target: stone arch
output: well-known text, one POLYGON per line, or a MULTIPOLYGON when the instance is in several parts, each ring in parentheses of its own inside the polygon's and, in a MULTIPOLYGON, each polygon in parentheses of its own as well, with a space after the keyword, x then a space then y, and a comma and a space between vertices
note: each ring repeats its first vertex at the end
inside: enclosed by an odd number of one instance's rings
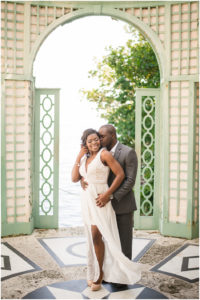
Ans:
POLYGON ((33 66, 34 61, 38 51, 43 42, 51 32, 57 28, 58 26, 63 25, 70 22, 83 17, 92 16, 109 16, 117 18, 128 23, 138 29, 150 43, 156 55, 159 66, 160 73, 161 83, 166 79, 167 75, 164 67, 166 60, 165 54, 165 50, 159 38, 155 32, 147 25, 136 17, 129 15, 126 13, 116 9, 100 6, 95 7, 97 8, 91 7, 93 8, 80 9, 64 16, 51 23, 37 39, 29 55, 28 62, 30 63, 27 67, 27 75, 32 76, 33 66))

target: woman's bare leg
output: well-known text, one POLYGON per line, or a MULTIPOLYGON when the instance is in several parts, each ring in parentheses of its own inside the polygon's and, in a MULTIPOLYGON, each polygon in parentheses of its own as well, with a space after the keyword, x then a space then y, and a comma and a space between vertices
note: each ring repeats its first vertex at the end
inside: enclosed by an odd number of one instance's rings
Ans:
POLYGON ((91 225, 91 229, 93 241, 95 251, 96 255, 99 265, 100 274, 98 280, 95 282, 93 283, 97 284, 101 283, 103 275, 102 266, 103 268, 104 252, 104 248, 105 250, 103 239, 102 241, 102 236, 99 230, 96 225, 91 225))

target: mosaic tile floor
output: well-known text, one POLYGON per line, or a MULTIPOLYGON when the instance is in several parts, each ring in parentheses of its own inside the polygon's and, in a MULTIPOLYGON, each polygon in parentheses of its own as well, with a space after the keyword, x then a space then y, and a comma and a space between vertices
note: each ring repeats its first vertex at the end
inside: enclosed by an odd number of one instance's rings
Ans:
MULTIPOLYGON (((138 284, 128 285, 123 288, 117 288, 111 284, 104 283, 101 290, 97 292, 91 292, 89 287, 87 287, 85 280, 71 280, 73 281, 59 282, 39 288, 25 296, 24 299, 78 299, 82 298, 89 299, 93 298, 116 299, 165 299, 165 296, 154 290, 138 284)), ((176 277, 191 283, 198 281, 199 277, 199 245, 187 243, 172 253, 167 257, 150 269, 150 271, 162 273, 172 277, 176 277)), ((66 237, 64 238, 48 238, 38 239, 41 244, 53 258, 61 268, 74 265, 78 266, 87 264, 85 255, 86 249, 85 237, 66 237)), ((35 272, 42 269, 8 243, 2 243, 1 260, 1 276, 2 280, 30 272, 35 272)), ((133 260, 138 261, 152 246, 155 241, 154 239, 134 238, 133 241, 133 260)))
MULTIPOLYGON (((86 249, 86 245, 85 238, 81 237, 68 237, 64 238, 52 238, 38 239, 41 244, 55 260, 59 265, 61 267, 76 265, 86 265, 86 255, 85 257, 86 249)), ((155 239, 133 238, 133 247, 132 256, 134 261, 137 261, 148 251, 155 241, 155 239)))
POLYGON ((166 274, 170 276, 174 276, 183 280, 190 282, 195 282, 199 280, 199 249, 198 245, 190 244, 186 244, 174 252, 169 256, 162 261, 151 269, 151 271, 158 272, 166 274))
POLYGON ((5 280, 10 278, 16 276, 26 273, 41 270, 41 268, 34 263, 14 248, 6 242, 1 244, 1 280, 5 280))
POLYGON ((89 287, 87 287, 85 280, 76 280, 78 281, 72 280, 74 281, 61 282, 52 284, 41 288, 36 290, 31 293, 27 294, 23 299, 168 299, 164 295, 154 290, 138 284, 131 285, 127 285, 126 287, 121 288, 117 288, 110 284, 103 284, 101 290, 94 292, 91 291, 89 287))

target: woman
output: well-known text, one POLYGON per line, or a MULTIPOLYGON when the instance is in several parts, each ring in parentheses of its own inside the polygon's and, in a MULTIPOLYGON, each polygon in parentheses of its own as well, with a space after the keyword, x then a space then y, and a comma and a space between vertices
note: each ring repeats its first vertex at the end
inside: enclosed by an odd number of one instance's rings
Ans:
POLYGON ((124 178, 124 172, 120 165, 106 148, 101 148, 99 134, 93 129, 88 129, 84 131, 82 138, 82 147, 76 159, 72 172, 72 182, 78 182, 83 176, 88 183, 87 189, 82 191, 81 200, 83 220, 85 225, 85 229, 87 237, 88 258, 87 281, 92 291, 100 290, 102 280, 115 283, 132 284, 139 280, 141 276, 141 266, 129 260, 122 252, 116 220, 116 216, 110 200, 114 191, 120 186, 124 178), (109 188, 107 183, 110 168, 115 175, 115 179, 109 188), (105 206, 99 207, 95 204, 98 198, 104 199, 105 206))

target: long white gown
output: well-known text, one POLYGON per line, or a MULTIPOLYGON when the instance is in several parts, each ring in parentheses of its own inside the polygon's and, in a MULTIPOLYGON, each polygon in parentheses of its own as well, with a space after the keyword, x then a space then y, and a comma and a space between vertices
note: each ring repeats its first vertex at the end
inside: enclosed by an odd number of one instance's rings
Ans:
POLYGON ((85 231, 87 236, 87 280, 97 281, 99 277, 99 267, 93 244, 91 232, 91 225, 96 225, 101 233, 102 234, 105 247, 105 251, 103 267, 103 279, 108 282, 127 284, 132 284, 140 280, 142 267, 141 265, 130 260, 122 253, 115 213, 110 200, 103 208, 98 207, 95 200, 99 194, 104 193, 108 188, 107 181, 110 169, 102 163, 100 156, 101 152, 105 148, 102 148, 88 166, 86 172, 86 155, 82 159, 79 172, 85 179, 88 183, 88 186, 86 190, 82 190, 81 195, 82 214, 85 227, 85 231))

